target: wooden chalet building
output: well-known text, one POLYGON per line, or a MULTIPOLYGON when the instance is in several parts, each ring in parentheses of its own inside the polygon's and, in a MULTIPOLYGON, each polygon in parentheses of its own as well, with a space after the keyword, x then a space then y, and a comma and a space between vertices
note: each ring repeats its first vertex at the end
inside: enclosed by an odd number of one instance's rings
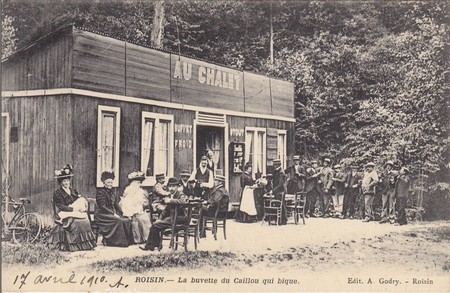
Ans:
POLYGON ((106 170, 116 173, 115 185, 120 194, 128 183, 127 174, 139 169, 146 173, 145 186, 151 187, 155 182, 154 175, 163 172, 167 177, 176 176, 184 169, 193 171, 206 148, 213 149, 217 174, 225 175, 233 204, 239 202, 240 192, 239 178, 245 161, 253 161, 254 173, 265 174, 275 158, 281 158, 285 167, 294 150, 294 88, 292 83, 222 66, 164 51, 141 46, 68 25, 46 36, 2 61, 2 92, 3 190, 13 198, 26 197, 32 200, 32 210, 41 214, 48 225, 52 223, 51 197, 57 186, 53 171, 68 163, 74 166, 73 186, 84 196, 95 197, 96 187, 101 186, 100 174, 106 170))

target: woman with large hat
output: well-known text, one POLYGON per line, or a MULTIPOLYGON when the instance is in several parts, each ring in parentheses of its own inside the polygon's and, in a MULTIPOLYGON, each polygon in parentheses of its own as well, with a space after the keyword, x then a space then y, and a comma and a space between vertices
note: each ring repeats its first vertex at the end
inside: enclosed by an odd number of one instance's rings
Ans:
POLYGON ((134 243, 140 244, 146 242, 148 237, 151 224, 149 214, 143 210, 150 205, 147 192, 141 188, 143 182, 145 178, 145 174, 139 170, 128 174, 129 186, 125 188, 120 204, 124 216, 131 218, 131 229, 134 243))
POLYGON ((96 239, 91 229, 90 223, 87 217, 86 208, 87 210, 87 202, 85 198, 81 197, 77 191, 71 187, 71 178, 74 174, 71 165, 66 165, 61 169, 55 171, 55 177, 60 186, 53 194, 53 202, 56 211, 55 220, 58 224, 51 230, 48 242, 51 247, 64 251, 69 251, 92 250, 96 245, 96 239))
POLYGON ((95 215, 95 219, 97 223, 104 240, 104 244, 108 246, 127 247, 133 243, 133 237, 131 231, 131 222, 130 218, 124 217, 122 210, 119 205, 119 199, 116 195, 113 189, 113 183, 115 176, 113 173, 105 171, 101 175, 101 180, 105 186, 97 189, 96 199, 97 205, 97 210, 95 215))

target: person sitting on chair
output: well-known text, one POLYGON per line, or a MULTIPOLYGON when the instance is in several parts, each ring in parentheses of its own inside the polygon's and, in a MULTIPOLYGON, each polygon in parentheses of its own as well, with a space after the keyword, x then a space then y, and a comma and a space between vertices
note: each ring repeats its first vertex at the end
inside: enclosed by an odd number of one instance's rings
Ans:
POLYGON ((185 221, 186 217, 183 207, 178 205, 182 204, 186 204, 187 202, 186 196, 178 190, 178 186, 179 180, 176 178, 170 178, 167 185, 168 191, 171 196, 164 197, 163 202, 166 206, 161 215, 161 220, 155 221, 149 232, 149 236, 145 245, 146 246, 139 246, 140 249, 154 251, 158 247, 160 251, 163 248, 160 246, 162 234, 165 229, 172 227, 174 214, 177 208, 177 216, 176 223, 182 224, 185 221))
POLYGON ((188 170, 183 170, 180 174, 179 188, 180 191, 186 194, 186 190, 187 191, 189 187, 188 182, 189 182, 189 178, 191 174, 188 170))
POLYGON ((131 218, 133 241, 138 244, 145 242, 148 236, 149 228, 151 224, 149 215, 145 210, 149 205, 148 193, 141 187, 146 175, 140 171, 129 173, 128 178, 130 183, 128 187, 125 188, 120 204, 124 216, 131 218))
POLYGON ((201 233, 200 237, 202 238, 206 237, 203 225, 203 216, 214 217, 218 206, 220 203, 219 210, 219 217, 225 217, 228 210, 229 196, 228 192, 224 186, 225 182, 225 176, 217 175, 214 180, 215 185, 212 191, 210 199, 207 200, 202 207, 202 211, 200 214, 200 229, 201 233))
POLYGON ((71 187, 71 178, 74 174, 71 165, 68 164, 61 169, 55 171, 55 177, 60 186, 53 194, 53 203, 59 212, 56 216, 63 217, 58 223, 50 232, 48 242, 50 247, 64 251, 77 251, 94 249, 96 245, 96 239, 94 234, 91 229, 90 223, 87 217, 86 210, 86 200, 76 190, 71 187))

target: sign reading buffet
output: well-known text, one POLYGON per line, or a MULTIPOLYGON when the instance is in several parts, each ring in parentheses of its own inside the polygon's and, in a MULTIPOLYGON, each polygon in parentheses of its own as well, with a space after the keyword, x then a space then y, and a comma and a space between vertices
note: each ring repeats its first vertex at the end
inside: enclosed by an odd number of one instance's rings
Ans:
POLYGON ((202 66, 184 61, 176 60, 175 67, 173 72, 173 77, 179 79, 183 78, 186 80, 192 80, 193 70, 198 74, 194 78, 201 84, 202 84, 235 90, 239 90, 240 88, 241 76, 238 74, 204 66, 202 66), (195 66, 193 69, 193 64, 195 66))

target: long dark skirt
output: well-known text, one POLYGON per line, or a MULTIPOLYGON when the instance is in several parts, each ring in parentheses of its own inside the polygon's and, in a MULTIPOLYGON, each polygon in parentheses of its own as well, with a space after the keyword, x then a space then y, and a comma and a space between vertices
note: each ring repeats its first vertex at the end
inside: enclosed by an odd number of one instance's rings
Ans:
POLYGON ((100 233, 102 234, 106 245, 108 246, 127 247, 133 243, 133 237, 131 231, 131 219, 127 218, 119 218, 109 214, 96 214, 95 219, 98 225, 100 233))
POLYGON ((91 230, 90 223, 88 219, 82 219, 68 218, 63 221, 63 225, 57 225, 51 230, 48 242, 52 248, 58 249, 62 251, 71 251, 90 250, 94 249, 96 245, 96 241, 95 236, 91 230))
MULTIPOLYGON (((252 223, 253 222, 260 220, 262 220, 264 212, 264 203, 263 199, 264 191, 262 188, 255 188, 253 191, 253 195, 255 207, 257 214, 258 215, 249 215, 239 209, 236 213, 235 219, 240 222, 252 223)), ((240 206, 242 202, 242 191, 241 193, 240 206)))

